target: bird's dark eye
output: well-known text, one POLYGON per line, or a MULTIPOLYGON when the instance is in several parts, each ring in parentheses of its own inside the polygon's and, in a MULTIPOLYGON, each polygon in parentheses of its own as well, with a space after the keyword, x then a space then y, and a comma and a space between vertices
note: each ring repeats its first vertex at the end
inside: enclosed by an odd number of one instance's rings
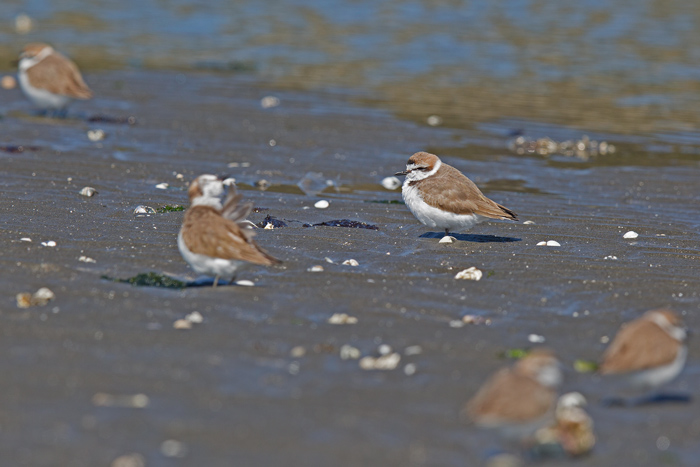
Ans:
POLYGON ((428 168, 426 167, 419 167, 416 169, 424 171, 428 170, 428 168))

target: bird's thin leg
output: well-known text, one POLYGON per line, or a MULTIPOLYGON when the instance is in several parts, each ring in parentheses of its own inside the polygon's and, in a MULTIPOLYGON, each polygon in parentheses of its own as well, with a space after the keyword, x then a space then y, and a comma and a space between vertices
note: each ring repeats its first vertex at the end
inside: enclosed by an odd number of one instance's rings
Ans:
POLYGON ((236 278, 234 275, 229 282, 228 285, 232 285, 234 282, 236 278))
POLYGON ((213 287, 217 287, 219 278, 218 274, 217 277, 216 275, 213 283, 213 287))

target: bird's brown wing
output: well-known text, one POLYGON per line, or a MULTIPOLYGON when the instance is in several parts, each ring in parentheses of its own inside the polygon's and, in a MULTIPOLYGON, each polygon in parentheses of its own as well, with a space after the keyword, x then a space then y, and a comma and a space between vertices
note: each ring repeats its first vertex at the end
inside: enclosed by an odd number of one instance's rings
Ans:
POLYGON ((248 238, 239 226, 234 222, 221 216, 214 208, 206 206, 195 206, 186 212, 182 230, 183 239, 193 253, 201 254, 212 257, 230 260, 239 260, 264 265, 273 265, 281 262, 260 248, 253 240, 248 238))
POLYGON ((599 370, 603 374, 621 373, 642 370, 671 363, 676 358, 678 350, 678 342, 669 335, 654 322, 647 320, 637 320, 626 324, 622 327, 604 354, 599 370))
POLYGON ((228 190, 227 195, 224 201, 221 215, 225 218, 230 220, 236 223, 247 240, 251 240, 255 235, 254 229, 245 221, 253 208, 253 203, 240 203, 243 196, 237 193, 234 186, 230 186, 228 190))
POLYGON ((79 99, 88 99, 92 97, 92 92, 84 81, 77 67, 74 62, 59 53, 54 51, 40 62, 27 70, 27 74, 29 81, 32 86, 45 89, 53 93, 67 96, 79 99))
POLYGON ((495 219, 517 220, 517 215, 512 211, 486 197, 473 182, 456 169, 443 163, 440 169, 442 180, 440 185, 428 182, 430 178, 421 180, 413 183, 420 184, 422 199, 428 204, 458 214, 468 215, 475 214, 495 219))
POLYGON ((541 385, 533 379, 516 373, 508 368, 499 371, 488 381, 481 388, 477 393, 466 405, 466 413, 478 424, 487 425, 508 422, 524 422, 542 417, 552 410, 555 400, 555 395, 554 391, 541 385))

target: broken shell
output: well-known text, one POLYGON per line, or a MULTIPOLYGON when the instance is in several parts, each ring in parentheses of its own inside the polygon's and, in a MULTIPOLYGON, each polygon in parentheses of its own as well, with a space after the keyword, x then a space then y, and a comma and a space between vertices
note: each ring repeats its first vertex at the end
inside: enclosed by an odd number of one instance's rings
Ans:
POLYGON ((443 119, 439 116, 435 115, 430 115, 426 120, 427 124, 431 126, 437 126, 441 124, 443 119))
POLYGON ((478 281, 482 278, 483 272, 475 267, 471 267, 459 272, 455 275, 455 279, 473 280, 478 281))
POLYGON ((3 76, 2 80, 0 80, 0 86, 4 89, 8 90, 10 89, 14 89, 16 86, 16 80, 13 76, 9 75, 5 75, 7 76, 3 76))
POLYGON ((177 319, 173 324, 173 328, 175 329, 182 330, 191 329, 193 324, 189 321, 185 319, 177 319))
POLYGON ((110 467, 146 467, 146 463, 145 458, 141 454, 137 453, 130 453, 118 457, 111 462, 110 467))
POLYGON ((359 360, 359 365, 362 370, 392 370, 396 368, 401 360, 401 356, 397 353, 392 353, 375 358, 376 357, 366 356, 359 360))
POLYGON ((106 134, 103 130, 99 129, 94 129, 96 130, 88 130, 87 135, 89 140, 95 142, 103 140, 106 136, 106 134))
POLYGON ((199 324, 203 322, 203 316, 197 311, 188 314, 185 318, 188 321, 194 324, 199 324))
POLYGON ((17 307, 22 308, 27 308, 31 306, 32 306, 32 295, 29 293, 20 293, 16 295, 16 297, 17 307))
POLYGON ((42 242, 41 245, 47 247, 54 247, 56 246, 56 242, 54 241, 49 241, 45 242, 42 242))
POLYGON ((633 239, 638 237, 638 233, 637 233, 633 231, 627 231, 623 236, 624 239, 633 239))
POLYGON ((405 375, 410 376, 412 376, 416 371, 416 365, 412 363, 410 363, 404 366, 404 371, 405 375))
POLYGON ((455 242, 456 240, 456 238, 452 236, 446 235, 439 240, 439 243, 444 244, 450 244, 455 242))
POLYGON ((155 188, 160 189, 166 190, 169 186, 169 184, 164 182, 162 183, 158 183, 160 184, 155 185, 155 188))
POLYGON ((385 189, 390 190, 394 190, 400 187, 401 187, 402 183, 401 182, 398 178, 394 176, 389 176, 391 177, 386 177, 382 179, 381 184, 385 189))
POLYGON ((378 351, 380 355, 386 355, 392 352, 392 347, 386 344, 383 344, 378 347, 378 351))
POLYGON ((27 237, 24 237, 20 239, 20 241, 25 242, 30 242, 32 241, 31 238, 27 237))
POLYGON ((272 230, 274 229, 274 225, 272 223, 268 222, 264 227, 264 230, 272 230))
POLYGON ((610 255, 603 258, 606 260, 615 260, 619 259, 617 257, 613 255, 610 255))
POLYGON ((255 285, 253 281, 247 280, 240 280, 235 282, 237 286, 244 286, 251 287, 255 285))
POLYGON ((534 225, 535 223, 534 221, 528 220, 526 221, 524 221, 523 224, 528 225, 534 225))
POLYGON ((356 317, 348 315, 344 313, 335 313, 326 321, 330 324, 355 324, 359 321, 356 317))
POLYGON ((353 359, 359 359, 361 355, 360 350, 352 346, 346 344, 340 347, 340 358, 344 360, 353 359))
POLYGON ((318 200, 313 206, 319 209, 325 209, 329 207, 329 202, 326 200, 318 200))
POLYGON ((85 256, 80 256, 78 259, 79 261, 89 263, 97 263, 95 262, 97 261, 92 258, 85 256))
POLYGON ((55 298, 55 294, 48 288, 42 287, 35 292, 33 296, 34 301, 38 304, 42 305, 55 298))
POLYGON ((306 349, 302 346, 294 346, 290 351, 290 356, 293 358, 299 358, 303 357, 306 353, 306 349))
POLYGON ((81 196, 91 197, 98 193, 97 192, 95 188, 87 186, 78 191, 81 196))
POLYGON ((359 266, 359 262, 357 260, 353 259, 349 259, 342 262, 342 265, 357 266, 359 266))
POLYGON ((546 246, 551 246, 556 247, 561 246, 559 242, 552 240, 550 240, 546 242, 546 246))
POLYGON ((323 266, 319 265, 315 265, 307 269, 307 271, 312 272, 323 272, 324 270, 323 266))
POLYGON ((140 205, 134 209, 133 214, 136 215, 144 215, 155 214, 156 212, 154 208, 148 206, 140 205))
POLYGON ((278 106, 280 103, 280 99, 274 96, 266 96, 261 99, 260 103, 262 108, 264 109, 271 108, 278 106))
POLYGON ((539 335, 535 334, 529 334, 528 337, 528 341, 532 343, 543 343, 546 341, 545 340, 544 336, 539 335))
POLYGON ((545 241, 541 241, 537 243, 536 246, 546 246, 547 244, 547 242, 545 241))
POLYGON ((472 324, 476 325, 483 324, 490 325, 492 320, 481 317, 482 316, 471 315, 467 314, 469 315, 464 315, 462 318, 462 322, 466 324, 472 324))

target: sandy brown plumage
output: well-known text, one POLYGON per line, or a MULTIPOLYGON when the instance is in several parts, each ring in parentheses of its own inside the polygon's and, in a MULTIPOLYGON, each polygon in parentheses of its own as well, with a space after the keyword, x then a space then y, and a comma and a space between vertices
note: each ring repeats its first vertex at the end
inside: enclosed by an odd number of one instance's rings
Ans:
MULTIPOLYGON (((265 265, 279 264, 281 262, 270 255, 259 247, 252 239, 253 235, 252 229, 239 223, 244 217, 237 216, 233 219, 222 217, 222 213, 210 206, 195 206, 188 209, 185 215, 181 232, 184 240, 192 253, 200 254, 215 258, 245 261, 256 264, 265 265)), ((248 213, 250 208, 246 207, 237 214, 248 213)))
POLYGON ((662 312, 672 325, 680 325, 677 316, 668 310, 656 310, 645 314, 640 318, 623 325, 604 354, 599 370, 603 374, 623 373, 644 370, 670 364, 675 360, 680 350, 679 342, 659 325, 650 318, 650 313, 662 312))
MULTIPOLYGON (((36 88, 44 89, 52 93, 63 95, 78 99, 88 99, 92 97, 92 92, 83 79, 79 69, 73 61, 53 49, 51 53, 35 65, 27 69, 27 77, 31 85, 36 88)), ((50 47, 46 44, 37 43, 27 45, 24 49, 25 54, 32 56, 39 54, 46 47, 50 47)))

